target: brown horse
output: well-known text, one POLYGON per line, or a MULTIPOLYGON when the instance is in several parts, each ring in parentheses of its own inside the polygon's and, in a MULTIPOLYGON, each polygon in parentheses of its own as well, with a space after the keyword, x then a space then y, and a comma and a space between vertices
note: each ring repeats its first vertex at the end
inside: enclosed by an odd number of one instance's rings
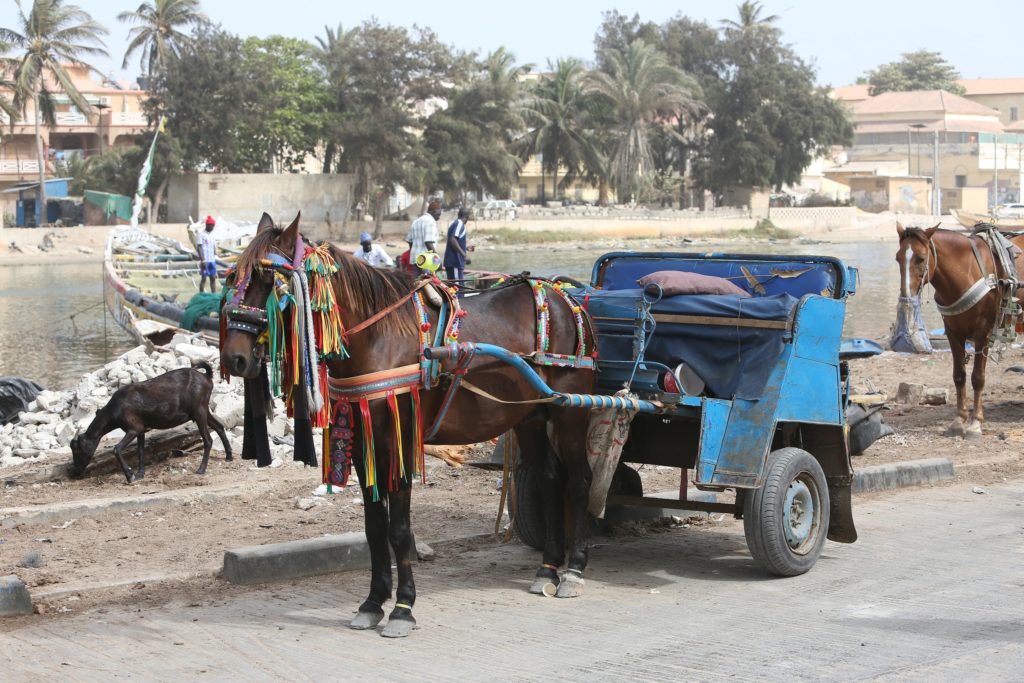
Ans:
MULTIPOLYGON (((544 481, 547 534, 542 563, 531 590, 538 593, 548 582, 559 584, 559 596, 572 597, 582 593, 582 573, 586 565, 590 517, 586 510, 591 476, 585 449, 587 414, 583 409, 521 403, 497 403, 460 388, 434 437, 427 443, 468 444, 485 441, 514 428, 522 453, 532 452, 546 463, 544 481), (564 562, 566 546, 561 516, 565 482, 575 521, 566 573, 560 584, 557 569, 564 562)), ((418 312, 407 296, 415 282, 401 271, 375 269, 331 246, 330 253, 338 268, 331 282, 346 330, 351 330, 380 312, 399 305, 374 323, 348 336, 348 359, 328 362, 330 378, 350 378, 418 363, 421 357, 418 312)), ((366 534, 371 554, 371 590, 349 626, 358 629, 374 628, 384 617, 383 605, 392 597, 391 548, 394 552, 398 575, 397 600, 382 635, 393 637, 408 635, 415 623, 412 614, 415 592, 410 556, 413 540, 410 525, 411 485, 405 480, 375 500, 368 487, 363 459, 356 457, 353 464, 362 486, 366 534)), ((536 351, 537 314, 532 286, 523 279, 514 279, 510 284, 460 300, 465 311, 459 341, 495 343, 524 356, 536 351)), ((237 261, 237 273, 251 277, 241 304, 263 310, 273 282, 273 274, 259 265, 272 252, 292 257, 299 234, 298 217, 285 229, 280 228, 264 213, 256 236, 237 261)), ((396 431, 386 400, 370 400, 376 472, 388 472, 400 431, 404 453, 412 451, 412 404, 409 393, 397 396, 401 429, 396 431)), ((467 381, 506 402, 537 398, 537 393, 513 370, 502 362, 476 357, 468 367, 467 381)), ((233 375, 251 379, 260 372, 264 350, 254 332, 228 330, 221 351, 222 365, 233 375)), ((577 347, 577 322, 569 306, 550 297, 550 353, 573 354, 577 347)), ((536 370, 556 392, 592 393, 595 379, 593 370, 537 366, 536 370)), ((445 396, 443 380, 440 387, 421 393, 422 425, 432 424, 445 396)), ((584 336, 587 349, 594 349, 594 334, 587 323, 584 336)), ((438 324, 438 311, 427 309, 432 326, 438 324)), ((357 419, 353 426, 356 442, 363 438, 357 419)), ((451 363, 442 364, 442 380, 451 369, 451 363)))
MULTIPOLYGON (((935 303, 941 307, 953 307, 977 283, 988 275, 1004 276, 996 267, 991 251, 981 237, 952 231, 938 230, 938 225, 927 229, 905 228, 898 222, 899 249, 896 258, 900 268, 900 290, 903 297, 918 295, 926 284, 931 284, 935 291, 935 303), (983 273, 971 245, 973 240, 984 266, 983 273)), ((958 313, 942 316, 953 359, 953 375, 957 396, 957 415, 945 434, 973 439, 980 438, 984 421, 983 394, 990 339, 999 312, 1001 292, 997 288, 989 291, 975 304, 958 313), (974 343, 974 363, 971 377, 974 394, 973 417, 968 411, 966 391, 966 340, 974 343)), ((1024 249, 1024 236, 1016 236, 1010 241, 1024 249)), ((1024 260, 1017 256, 1016 266, 1019 273, 1024 273, 1024 260)))

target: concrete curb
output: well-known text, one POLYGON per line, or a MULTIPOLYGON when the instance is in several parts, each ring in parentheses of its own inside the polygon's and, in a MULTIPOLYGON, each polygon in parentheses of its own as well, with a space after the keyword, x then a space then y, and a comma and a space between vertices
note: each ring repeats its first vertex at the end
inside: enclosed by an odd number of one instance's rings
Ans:
POLYGON ((108 512, 127 510, 160 508, 195 503, 215 502, 224 498, 240 496, 249 493, 233 484, 220 487, 207 487, 203 490, 168 491, 142 496, 131 496, 93 500, 68 501, 44 506, 31 506, 0 509, 0 528, 11 528, 21 525, 30 525, 57 522, 71 518, 93 517, 108 512))
POLYGON ((234 549, 225 551, 223 576, 229 582, 239 584, 249 584, 338 572, 352 569, 369 568, 370 562, 369 551, 364 532, 348 532, 342 534, 234 549))
POLYGON ((889 490, 905 487, 916 486, 954 479, 954 465, 951 459, 943 458, 930 458, 868 467, 858 470, 855 474, 852 489, 854 493, 889 490))

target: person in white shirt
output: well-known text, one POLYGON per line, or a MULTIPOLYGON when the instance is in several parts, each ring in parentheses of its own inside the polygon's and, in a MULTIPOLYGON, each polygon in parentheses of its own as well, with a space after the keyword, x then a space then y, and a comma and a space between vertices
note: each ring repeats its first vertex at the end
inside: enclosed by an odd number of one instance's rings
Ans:
POLYGON ((205 230, 199 233, 197 237, 198 254, 200 261, 200 292, 204 292, 206 279, 209 279, 211 292, 215 293, 217 289, 217 272, 215 240, 212 233, 215 226, 215 221, 211 216, 207 216, 205 223, 205 230))
POLYGON ((428 204, 427 213, 413 221, 405 242, 410 243, 410 263, 415 263, 418 255, 425 252, 434 252, 436 243, 439 237, 437 225, 437 221, 441 215, 441 210, 439 202, 433 201, 428 204))
POLYGON ((353 256, 373 267, 394 266, 394 261, 385 251, 380 245, 373 244, 371 234, 367 232, 362 232, 359 237, 361 247, 353 252, 353 256))

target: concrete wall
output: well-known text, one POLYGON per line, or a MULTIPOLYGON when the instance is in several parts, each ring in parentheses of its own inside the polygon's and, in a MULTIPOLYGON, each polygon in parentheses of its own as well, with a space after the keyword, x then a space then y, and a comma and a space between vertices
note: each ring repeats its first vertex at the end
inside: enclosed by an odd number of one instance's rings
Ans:
POLYGON ((869 212, 896 211, 915 214, 927 212, 930 205, 930 184, 927 178, 905 178, 874 176, 850 177, 851 198, 856 207, 869 212))
POLYGON ((347 217, 352 201, 352 176, 344 174, 187 174, 171 178, 168 190, 168 222, 185 223, 190 216, 194 219, 207 215, 216 215, 232 221, 257 221, 265 210, 279 223, 289 223, 300 210, 303 223, 322 224, 329 218, 333 225, 338 225, 347 217))
POLYGON ((942 207, 943 213, 948 213, 950 209, 961 209, 976 213, 987 213, 989 206, 989 188, 979 187, 981 188, 942 188, 942 207))

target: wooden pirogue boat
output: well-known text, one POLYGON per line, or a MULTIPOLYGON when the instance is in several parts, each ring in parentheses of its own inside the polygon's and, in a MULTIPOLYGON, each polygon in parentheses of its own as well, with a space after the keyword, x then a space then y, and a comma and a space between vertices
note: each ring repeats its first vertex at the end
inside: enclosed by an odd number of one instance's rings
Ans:
POLYGON ((986 223, 994 225, 1003 230, 1010 231, 1024 231, 1024 218, 998 218, 987 215, 974 213, 958 209, 951 209, 950 212, 960 224, 969 229, 973 229, 978 223, 986 223))
MULTIPOLYGON (((196 252, 175 240, 154 235, 144 231, 127 229, 110 232, 106 243, 103 270, 105 303, 112 316, 123 329, 139 343, 166 344, 179 332, 189 334, 198 332, 214 344, 217 340, 219 325, 216 313, 199 316, 194 330, 183 329, 181 324, 187 304, 198 291, 199 265, 196 252)), ((229 263, 218 258, 218 274, 222 275, 229 263)))

